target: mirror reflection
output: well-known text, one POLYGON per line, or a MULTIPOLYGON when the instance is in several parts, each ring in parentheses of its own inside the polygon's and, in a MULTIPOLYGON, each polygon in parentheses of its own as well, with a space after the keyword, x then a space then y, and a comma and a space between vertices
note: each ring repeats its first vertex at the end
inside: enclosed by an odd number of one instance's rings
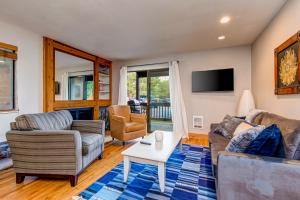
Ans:
POLYGON ((94 94, 94 72, 93 68, 94 64, 92 61, 86 60, 72 55, 57 51, 55 51, 55 100, 93 100, 94 94))

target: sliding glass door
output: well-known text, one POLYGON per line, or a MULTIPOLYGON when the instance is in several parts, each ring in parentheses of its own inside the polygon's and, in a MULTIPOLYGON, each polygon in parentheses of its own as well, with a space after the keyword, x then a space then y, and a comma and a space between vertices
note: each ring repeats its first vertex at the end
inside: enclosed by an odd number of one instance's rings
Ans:
POLYGON ((147 114, 148 124, 148 132, 152 132, 156 130, 161 130, 172 131, 171 111, 170 104, 169 79, 169 73, 168 69, 158 69, 156 70, 151 70, 131 72, 128 73, 128 95, 129 99, 128 103, 131 107, 131 111, 135 113, 143 113, 147 114))
POLYGON ((169 73, 168 69, 163 69, 161 70, 154 70, 148 72, 148 105, 149 109, 148 114, 148 125, 150 131, 161 130, 172 131, 171 110, 170 103, 169 80, 169 73))

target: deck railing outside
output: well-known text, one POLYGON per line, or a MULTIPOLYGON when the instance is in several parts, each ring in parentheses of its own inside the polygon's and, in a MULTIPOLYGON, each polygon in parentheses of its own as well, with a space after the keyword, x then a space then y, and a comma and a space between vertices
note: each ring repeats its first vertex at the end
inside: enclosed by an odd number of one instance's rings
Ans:
MULTIPOLYGON (((171 110, 170 103, 166 102, 164 103, 150 103, 150 110, 149 108, 150 114, 150 118, 154 120, 158 120, 169 121, 171 120, 171 110)), ((131 112, 136 113, 141 113, 146 114, 147 112, 147 105, 146 103, 142 103, 139 105, 130 105, 131 109, 131 112)))

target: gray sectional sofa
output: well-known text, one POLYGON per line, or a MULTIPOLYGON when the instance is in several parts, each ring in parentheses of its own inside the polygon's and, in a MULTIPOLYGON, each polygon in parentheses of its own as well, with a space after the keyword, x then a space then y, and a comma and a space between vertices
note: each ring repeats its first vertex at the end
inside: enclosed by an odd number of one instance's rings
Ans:
POLYGON ((23 182, 25 176, 58 177, 65 177, 70 178, 71 186, 75 186, 77 182, 78 176, 91 162, 98 158, 102 158, 104 147, 105 129, 105 125, 104 121, 98 120, 73 120, 69 111, 63 110, 54 112, 22 115, 16 118, 16 122, 11 122, 11 131, 7 132, 6 137, 11 149, 13 162, 13 166, 16 172, 16 179, 17 183, 23 182))
POLYGON ((222 136, 217 134, 213 131, 217 124, 212 124, 210 133, 209 134, 209 141, 211 150, 212 160, 214 167, 214 173, 217 179, 217 190, 218 200, 249 200, 266 199, 279 200, 286 199, 293 200, 300 199, 300 120, 294 120, 285 118, 271 113, 264 112, 257 115, 251 123, 268 126, 275 123, 281 130, 284 141, 284 145, 286 156, 284 159, 280 158, 264 157, 240 153, 225 152, 224 150, 230 140, 222 136))

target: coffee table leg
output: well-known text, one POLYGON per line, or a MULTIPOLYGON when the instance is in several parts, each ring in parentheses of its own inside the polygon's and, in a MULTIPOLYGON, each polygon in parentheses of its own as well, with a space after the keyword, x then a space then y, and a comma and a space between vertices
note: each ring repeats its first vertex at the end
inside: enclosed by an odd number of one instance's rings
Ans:
POLYGON ((165 188, 165 176, 166 174, 165 169, 166 171, 165 167, 165 163, 158 163, 158 170, 159 184, 161 192, 164 192, 165 188))
POLYGON ((127 182, 129 173, 130 172, 131 164, 128 156, 124 156, 124 182, 127 182))

